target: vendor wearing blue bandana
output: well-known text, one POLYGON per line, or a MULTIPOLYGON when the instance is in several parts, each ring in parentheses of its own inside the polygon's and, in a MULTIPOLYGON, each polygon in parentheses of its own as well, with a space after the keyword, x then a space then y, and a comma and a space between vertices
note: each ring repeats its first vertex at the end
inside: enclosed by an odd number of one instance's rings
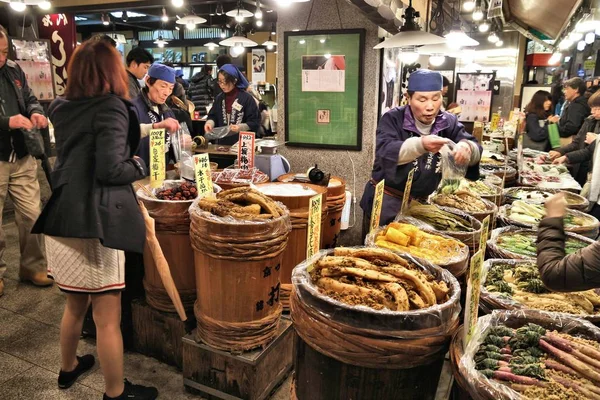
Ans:
POLYGON ((360 203, 364 212, 363 235, 369 225, 376 184, 385 178, 385 190, 380 221, 380 225, 386 225, 393 221, 401 207, 403 193, 409 172, 415 168, 410 198, 424 199, 435 191, 441 180, 440 149, 450 140, 458 145, 453 149, 455 161, 460 164, 468 165, 467 178, 477 179, 479 171, 479 162, 482 150, 474 137, 466 132, 463 126, 454 115, 440 110, 442 103, 442 75, 438 72, 422 69, 412 73, 409 78, 407 94, 408 105, 392 109, 382 116, 376 132, 376 152, 371 181, 367 183, 360 203))
POLYGON ((257 132, 260 122, 258 107, 252 95, 246 92, 249 85, 248 81, 239 70, 238 68, 231 64, 226 64, 219 69, 218 78, 218 83, 223 92, 216 97, 209 113, 205 128, 206 133, 210 132, 216 127, 229 126, 230 130, 233 134, 217 141, 218 144, 231 145, 235 143, 239 140, 239 132, 246 131, 257 132))

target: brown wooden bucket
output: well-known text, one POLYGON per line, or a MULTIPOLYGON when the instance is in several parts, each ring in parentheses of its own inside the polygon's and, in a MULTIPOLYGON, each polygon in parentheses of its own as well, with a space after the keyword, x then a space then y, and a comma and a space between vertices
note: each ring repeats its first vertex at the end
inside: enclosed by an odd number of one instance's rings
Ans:
POLYGON ((279 296, 281 265, 291 227, 288 214, 276 219, 250 223, 241 221, 237 222, 230 218, 219 218, 192 206, 190 233, 191 241, 194 252, 198 298, 194 308, 198 326, 196 339, 221 350, 230 351, 245 351, 266 345, 276 336, 278 324, 282 309, 279 296))
MULTIPOLYGON (((190 220, 188 210, 193 201, 169 201, 154 199, 146 195, 141 189, 137 195, 147 209, 151 217, 155 219, 156 235, 168 264, 175 285, 180 295, 183 306, 188 310, 192 310, 196 299, 196 283, 193 252, 190 243, 189 230, 190 220)), ((165 289, 147 244, 144 249, 144 278, 143 282, 146 294, 146 300, 151 307, 161 311, 176 313, 175 308, 165 289)), ((180 185, 181 181, 165 181, 166 186, 180 185)))
POLYGON ((322 228, 326 222, 327 208, 327 188, 321 186, 301 183, 272 182, 264 184, 257 185, 257 189, 269 197, 284 204, 290 211, 292 226, 292 231, 289 238, 289 244, 283 254, 281 277, 281 302, 285 311, 289 310, 289 298, 291 291, 291 278, 294 267, 306 259, 307 245, 307 238, 308 210, 310 198, 318 194, 322 194, 322 228))
MULTIPOLYGON (((322 228, 321 243, 321 247, 324 249, 336 247, 338 238, 341 231, 341 218, 346 199, 346 182, 342 177, 332 176, 327 189, 327 203, 328 209, 325 224, 322 228)), ((291 182, 296 174, 290 173, 279 176, 276 181, 283 182, 291 182)))

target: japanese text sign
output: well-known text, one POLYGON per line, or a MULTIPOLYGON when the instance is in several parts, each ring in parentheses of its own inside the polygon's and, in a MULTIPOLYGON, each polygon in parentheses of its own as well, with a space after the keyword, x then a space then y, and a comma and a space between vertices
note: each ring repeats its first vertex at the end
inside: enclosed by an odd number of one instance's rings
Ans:
POLYGON ((320 248, 321 228, 322 200, 322 195, 318 194, 310 198, 309 203, 309 217, 308 221, 307 244, 307 259, 318 253, 320 248))
POLYGON ((255 134, 251 132, 241 132, 239 136, 238 151, 238 165, 239 169, 244 170, 249 170, 254 168, 255 141, 255 134))
POLYGON ((165 129, 154 129, 150 131, 150 172, 151 188, 158 188, 162 186, 166 174, 165 143, 165 129))
POLYGON ((375 190, 375 194, 373 203, 370 224, 370 231, 372 231, 379 227, 381 211, 382 210, 383 196, 384 194, 385 180, 381 180, 376 186, 375 190))
POLYGON ((209 154, 200 154, 194 156, 194 165, 196 185, 198 192, 198 198, 208 197, 212 197, 214 196, 212 180, 211 169, 210 171, 209 154))

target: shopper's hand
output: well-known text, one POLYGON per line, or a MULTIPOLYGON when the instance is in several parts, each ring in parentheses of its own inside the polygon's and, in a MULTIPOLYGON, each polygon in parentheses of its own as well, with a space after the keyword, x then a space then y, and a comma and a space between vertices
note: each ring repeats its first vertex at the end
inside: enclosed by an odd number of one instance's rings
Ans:
POLYGON ((34 127, 41 129, 46 128, 48 125, 48 121, 46 117, 38 113, 34 113, 33 115, 32 113, 30 120, 34 127))
POLYGON ((549 117, 548 120, 550 123, 557 123, 560 119, 560 117, 556 115, 549 117))
POLYGON ((597 134, 596 134, 592 132, 587 132, 586 136, 585 143, 589 145, 590 144, 594 142, 595 142, 596 138, 597 138, 597 134))
POLYGON ((552 161, 560 157, 561 157, 561 153, 557 151, 551 150, 549 153, 549 157, 552 161))
POLYGON ((213 126, 208 124, 207 122, 204 126, 204 131, 205 133, 209 133, 213 131, 213 126))
POLYGON ((435 136, 430 135, 421 137, 421 141, 423 146, 426 151, 433 153, 438 153, 442 147, 448 143, 448 139, 435 136))
POLYGON ((567 207, 567 203, 566 198, 564 193, 560 192, 545 200, 546 216, 548 218, 553 218, 557 217, 561 218, 565 216, 567 207))
POLYGON ((240 131, 240 126, 238 125, 230 125, 230 131, 233 132, 239 133, 240 131))
POLYGON ((13 116, 9 118, 9 128, 14 130, 15 129, 32 129, 33 127, 33 123, 28 119, 22 115, 18 114, 13 116))
POLYGON ((472 153, 472 149, 470 144, 464 141, 458 143, 453 152, 455 162, 459 165, 465 165, 469 163, 471 158, 472 153))
POLYGON ((171 133, 176 132, 179 128, 180 130, 180 125, 178 121, 176 119, 172 118, 168 118, 158 123, 154 123, 154 129, 165 129, 169 132, 171 133))
POLYGON ((568 163, 568 159, 567 156, 561 156, 553 161, 552 164, 563 164, 568 163))

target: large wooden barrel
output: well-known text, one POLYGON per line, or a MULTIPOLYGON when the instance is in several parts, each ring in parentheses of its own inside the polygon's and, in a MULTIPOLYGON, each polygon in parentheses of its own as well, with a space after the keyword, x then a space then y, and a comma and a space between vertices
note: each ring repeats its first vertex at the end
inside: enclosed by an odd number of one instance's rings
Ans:
MULTIPOLYGON (((327 187, 327 214, 325 224, 322 228, 321 247, 325 249, 336 247, 341 229, 341 218, 346 199, 346 183, 344 179, 336 176, 332 176, 327 187)), ((291 173, 282 175, 276 179, 280 182, 289 182, 293 181, 295 174, 291 173)))
POLYGON ((284 252, 281 267, 281 302, 285 311, 289 310, 289 298, 291 291, 291 282, 292 271, 296 265, 306 259, 307 246, 308 220, 309 204, 310 198, 318 194, 322 194, 322 217, 321 226, 323 227, 326 221, 327 209, 327 188, 315 185, 299 183, 274 182, 257 185, 257 189, 269 197, 284 204, 289 209, 292 223, 292 231, 289 238, 289 244, 284 252))
POLYGON ((288 213, 279 218, 261 221, 248 221, 236 220, 230 217, 221 218, 201 210, 195 203, 190 209, 191 222, 190 234, 194 255, 198 297, 194 309, 197 322, 196 340, 225 351, 245 351, 264 346, 276 336, 278 325, 282 310, 280 303, 280 277, 283 254, 291 230, 290 217, 288 213))
MULTIPOLYGON (((193 252, 191 247, 189 232, 190 220, 188 210, 193 201, 179 201, 159 200, 148 196, 143 190, 139 190, 136 195, 143 202, 151 217, 155 219, 156 235, 169 267, 175 285, 178 290, 183 306, 188 310, 192 311, 196 298, 196 283, 193 252)), ((148 246, 146 244, 143 255, 144 263, 144 278, 143 282, 147 303, 153 308, 162 311, 176 313, 175 308, 165 289, 148 246)), ((163 188, 157 190, 179 186, 184 181, 165 181, 163 188)))

